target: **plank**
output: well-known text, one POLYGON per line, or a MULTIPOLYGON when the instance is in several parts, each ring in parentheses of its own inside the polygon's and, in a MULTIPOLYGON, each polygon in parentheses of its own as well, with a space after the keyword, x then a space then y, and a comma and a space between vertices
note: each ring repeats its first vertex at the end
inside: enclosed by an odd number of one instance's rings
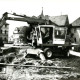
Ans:
POLYGON ((9 66, 14 66, 27 67, 31 67, 44 68, 48 68, 61 69, 73 69, 75 67, 65 67, 53 66, 46 66, 36 65, 38 66, 34 65, 26 65, 16 64, 12 64, 0 63, 0 65, 9 66))

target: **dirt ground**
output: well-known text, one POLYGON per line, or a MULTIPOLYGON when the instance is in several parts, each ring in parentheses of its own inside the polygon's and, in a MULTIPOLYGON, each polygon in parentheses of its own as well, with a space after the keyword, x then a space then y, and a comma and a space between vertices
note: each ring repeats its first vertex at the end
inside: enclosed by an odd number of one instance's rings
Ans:
POLYGON ((48 67, 43 68, 37 67, 28 67, 12 66, 8 66, 5 68, 3 69, 5 69, 5 73, 0 73, 0 80, 80 80, 80 58, 76 57, 60 58, 54 58, 49 60, 43 61, 42 62, 39 58, 35 58, 32 56, 30 56, 26 58, 22 58, 18 59, 20 58, 15 58, 9 63, 7 64, 13 64, 11 63, 22 65, 22 64, 24 65, 28 65, 43 66, 53 66, 55 67, 50 67, 46 68, 48 67), (68 67, 70 68, 67 68, 68 67))

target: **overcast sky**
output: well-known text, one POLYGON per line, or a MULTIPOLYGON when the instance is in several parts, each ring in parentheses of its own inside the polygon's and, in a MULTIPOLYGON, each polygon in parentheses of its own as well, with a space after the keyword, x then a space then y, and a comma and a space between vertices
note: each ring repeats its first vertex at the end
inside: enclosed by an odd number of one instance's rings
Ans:
POLYGON ((32 15, 36 16, 40 15, 42 10, 42 6, 43 8, 44 15, 54 16, 63 15, 68 15, 69 19, 70 24, 71 23, 76 19, 79 17, 80 17, 80 0, 0 0, 0 18, 4 12, 12 12, 10 13, 14 12, 20 14, 26 14, 28 16, 34 16, 32 15))

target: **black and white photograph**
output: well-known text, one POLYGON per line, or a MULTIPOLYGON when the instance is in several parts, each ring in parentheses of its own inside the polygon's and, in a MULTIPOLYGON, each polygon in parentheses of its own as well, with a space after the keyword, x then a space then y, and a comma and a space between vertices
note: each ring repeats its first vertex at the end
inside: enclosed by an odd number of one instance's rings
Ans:
POLYGON ((80 80, 80 9, 79 11, 80 5, 80 0, 0 0, 0 80, 80 80))

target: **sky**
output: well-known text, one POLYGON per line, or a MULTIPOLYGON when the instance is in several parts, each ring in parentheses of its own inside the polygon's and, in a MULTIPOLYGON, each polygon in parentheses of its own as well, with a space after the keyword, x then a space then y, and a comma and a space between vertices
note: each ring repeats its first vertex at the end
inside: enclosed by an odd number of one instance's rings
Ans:
POLYGON ((42 6, 43 7, 43 11, 44 15, 55 16, 64 15, 68 15, 69 21, 71 23, 77 19, 79 16, 80 18, 80 9, 79 11, 80 7, 80 0, 0 0, 0 17, 2 17, 2 14, 5 12, 13 13, 14 12, 18 14, 24 14, 28 16, 34 16, 32 15, 36 16, 40 15, 42 10, 42 6))

